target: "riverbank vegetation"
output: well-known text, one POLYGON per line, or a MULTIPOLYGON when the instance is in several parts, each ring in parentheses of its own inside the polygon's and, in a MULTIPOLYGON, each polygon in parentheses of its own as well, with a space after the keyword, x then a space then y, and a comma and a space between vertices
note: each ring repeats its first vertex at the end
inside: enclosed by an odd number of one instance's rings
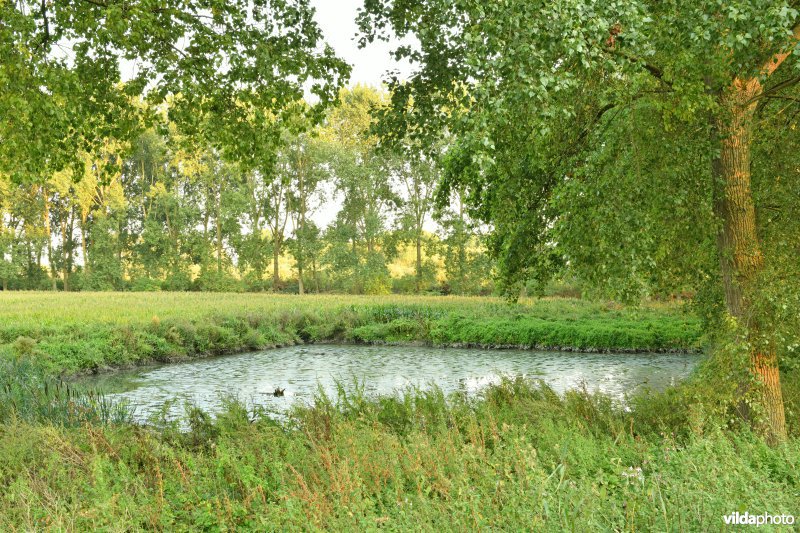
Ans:
MULTIPOLYGON (((90 402, 69 416, 45 418, 36 409, 1 410, 0 441, 0 527, 5 530, 26 529, 143 529, 437 530, 454 531, 485 528, 512 530, 712 530, 721 527, 722 517, 738 509, 796 516, 800 490, 800 438, 772 448, 739 421, 727 420, 721 395, 696 382, 656 395, 635 397, 625 411, 602 396, 574 390, 561 398, 543 385, 513 380, 486 389, 478 400, 456 395, 446 399, 434 389, 372 400, 353 390, 333 398, 319 397, 313 407, 297 408, 284 426, 231 400, 216 420, 191 407, 187 412, 189 431, 180 431, 176 424, 154 419, 150 427, 114 423, 90 402)), ((799 429, 790 424, 790 435, 799 429)))
POLYGON ((695 351, 701 348, 700 321, 678 303, 649 304, 636 308, 571 299, 530 300, 512 305, 500 299, 472 297, 380 297, 247 294, 153 293, 74 293, 0 292, 0 355, 31 359, 56 374, 90 372, 116 367, 262 349, 274 346, 307 342, 420 343, 443 345, 541 348, 592 351, 695 351))
POLYGON ((360 47, 388 41, 394 60, 410 62, 406 76, 390 74, 380 88, 348 84, 351 67, 327 45, 311 0, 167 2, 120 0, 61 2, 0 1, 0 396, 0 529, 391 529, 715 530, 730 511, 798 514, 799 488, 800 252, 800 11, 795 1, 663 2, 368 0, 355 16, 360 47), (124 408, 60 381, 58 377, 156 361, 171 361, 300 342, 416 343, 596 350, 706 350, 709 357, 687 384, 620 404, 578 390, 559 397, 543 386, 513 380, 487 389, 478 399, 418 391, 402 397, 365 399, 356 391, 297 410, 284 426, 233 401, 217 419, 189 406, 184 427, 156 418, 146 427, 131 424, 124 408), (579 299, 527 299, 559 292, 579 299), (691 313, 676 304, 647 303, 690 299, 691 313))

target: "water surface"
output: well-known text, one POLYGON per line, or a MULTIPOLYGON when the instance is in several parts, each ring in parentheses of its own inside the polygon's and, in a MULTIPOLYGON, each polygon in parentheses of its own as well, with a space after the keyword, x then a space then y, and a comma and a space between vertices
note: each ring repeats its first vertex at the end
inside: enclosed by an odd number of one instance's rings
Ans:
POLYGON ((559 392, 585 385, 590 391, 598 390, 620 399, 642 387, 660 390, 686 377, 699 360, 697 355, 673 354, 601 354, 546 352, 523 350, 487 350, 421 347, 330 345, 303 345, 291 347, 142 368, 84 379, 84 383, 102 389, 111 399, 127 401, 134 410, 135 419, 144 421, 171 399, 179 400, 167 410, 171 417, 183 415, 185 401, 212 412, 218 411, 225 396, 233 395, 249 405, 258 404, 279 415, 297 401, 311 402, 319 387, 329 393, 334 392, 337 380, 350 387, 358 381, 368 394, 388 394, 412 386, 425 387, 435 383, 446 392, 462 390, 472 394, 503 376, 521 375, 543 380, 559 392), (286 391, 282 398, 271 394, 278 386, 286 391))

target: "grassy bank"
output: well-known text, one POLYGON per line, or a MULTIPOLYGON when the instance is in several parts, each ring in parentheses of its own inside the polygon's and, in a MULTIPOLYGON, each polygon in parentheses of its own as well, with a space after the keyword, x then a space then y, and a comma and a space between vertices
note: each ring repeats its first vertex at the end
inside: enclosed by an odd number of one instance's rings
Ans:
POLYGON ((734 511, 800 514, 800 442, 796 439, 772 449, 743 429, 721 431, 719 421, 676 391, 650 398, 637 398, 628 412, 616 408, 605 398, 575 391, 561 398, 545 387, 521 381, 511 381, 489 388, 480 399, 445 398, 435 390, 375 399, 342 394, 336 399, 319 398, 314 407, 297 410, 287 428, 233 403, 214 421, 197 411, 189 412, 191 431, 183 434, 171 425, 147 428, 123 425, 33 423, 6 415, 0 429, 0 527, 4 531, 52 528, 56 530, 391 530, 458 531, 480 529, 558 531, 704 531, 723 529, 722 516, 734 511))
POLYGON ((216 419, 188 405, 184 425, 156 418, 146 427, 132 425, 125 409, 59 382, 53 375, 105 366, 262 347, 269 344, 313 341, 462 343, 519 345, 546 344, 601 349, 692 349, 699 343, 699 323, 675 306, 648 306, 634 310, 573 300, 530 301, 514 307, 500 301, 463 298, 357 298, 226 295, 76 295, 0 294, 0 352, 0 514, 0 530, 244 530, 373 530, 702 531, 723 529, 723 516, 733 511, 800 515, 799 380, 795 374, 784 376, 790 439, 779 447, 767 447, 735 414, 730 398, 738 382, 714 380, 722 372, 710 362, 687 383, 659 394, 634 396, 623 410, 607 397, 574 390, 561 397, 543 385, 518 379, 491 386, 477 397, 445 396, 435 389, 373 398, 343 388, 335 398, 319 397, 311 407, 296 406, 288 420, 279 424, 257 407, 250 410, 232 399, 216 419))
POLYGON ((244 294, 159 293, 0 293, 0 355, 33 359, 51 371, 66 374, 155 361, 169 361, 305 342, 427 343, 439 345, 535 347, 553 349, 616 351, 690 351, 699 348, 700 331, 699 322, 676 305, 656 304, 626 310, 615 305, 566 299, 530 300, 512 306, 498 299, 459 297, 377 297, 244 294))

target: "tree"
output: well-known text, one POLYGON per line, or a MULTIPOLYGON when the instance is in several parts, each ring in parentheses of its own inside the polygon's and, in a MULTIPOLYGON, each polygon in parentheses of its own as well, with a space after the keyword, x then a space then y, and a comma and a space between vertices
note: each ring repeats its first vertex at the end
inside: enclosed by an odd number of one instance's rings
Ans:
POLYGON ((434 195, 438 182, 439 174, 433 161, 419 156, 415 157, 411 156, 411 161, 398 165, 399 180, 402 184, 405 197, 401 207, 400 218, 400 225, 403 231, 408 234, 415 247, 415 290, 418 294, 422 289, 423 276, 423 259, 422 254, 424 235, 424 226, 433 211, 434 203, 434 195))
POLYGON ((247 160, 263 140, 264 110, 279 113, 300 98, 306 83, 323 104, 334 100, 341 78, 350 70, 324 43, 308 0, 271 1, 217 0, 162 6, 143 0, 82 0, 69 3, 20 1, 0 3, 0 51, 3 55, 0 73, 4 88, 0 96, 0 113, 14 118, 0 124, 0 167, 15 180, 31 179, 79 162, 75 157, 81 150, 91 153, 104 138, 129 139, 141 130, 139 107, 130 99, 145 94, 154 106, 171 99, 169 114, 188 133, 212 120, 215 144, 225 148, 225 155, 247 160), (131 78, 121 85, 123 59, 138 65, 131 78))
POLYGON ((260 291, 264 290, 264 275, 272 250, 265 234, 266 217, 268 198, 268 189, 259 172, 255 171, 244 172, 244 183, 238 190, 243 205, 241 217, 242 229, 234 239, 234 248, 237 254, 239 271, 246 278, 251 289, 260 291))
POLYGON ((323 152, 318 139, 310 138, 308 134, 300 134, 290 142, 286 149, 291 179, 287 196, 287 209, 292 220, 293 230, 293 239, 289 247, 295 259, 298 276, 298 288, 300 295, 305 293, 304 273, 310 262, 316 289, 319 293, 319 285, 317 277, 316 266, 321 248, 319 244, 320 231, 309 218, 319 205, 320 184, 329 174, 324 167, 323 152))
POLYGON ((13 238, 12 230, 8 226, 8 218, 10 215, 11 182, 6 175, 0 173, 0 282, 2 290, 8 290, 8 281, 13 275, 13 269, 12 265, 8 259, 8 256, 13 238))
MULTIPOLYGON (((356 282, 355 291, 388 292, 389 288, 387 260, 392 247, 387 245, 386 225, 388 217, 400 205, 400 199, 393 187, 398 170, 398 161, 377 148, 377 136, 372 134, 372 112, 385 104, 384 95, 373 88, 357 86, 351 90, 343 90, 340 95, 340 104, 329 112, 321 137, 328 142, 330 164, 333 171, 336 190, 343 198, 342 207, 329 234, 332 243, 336 243, 338 247, 348 240, 352 249, 347 253, 343 249, 328 255, 336 258, 334 263, 341 269, 349 262, 356 282), (359 246, 364 247, 364 254, 359 253, 359 246)), ((347 270, 338 270, 342 275, 347 270)))
POLYGON ((273 275, 272 289, 275 293, 280 289, 281 283, 279 265, 280 258, 282 253, 285 236, 285 229, 289 218, 288 197, 291 178, 289 168, 289 163, 284 152, 275 166, 274 172, 267 175, 272 179, 267 182, 266 211, 267 226, 272 240, 273 264, 273 275))
MULTIPOLYGON (((649 245, 639 246, 633 266, 650 263, 646 270, 671 262, 671 254, 660 256, 655 252, 682 249, 681 241, 703 245, 716 240, 714 278, 724 296, 726 313, 735 321, 750 352, 749 368, 757 387, 744 386, 763 409, 763 416, 744 412, 773 442, 785 437, 785 419, 780 387, 776 342, 759 288, 781 278, 764 279, 771 252, 763 238, 751 183, 753 165, 770 165, 752 158, 760 110, 775 114, 772 99, 787 98, 797 85, 795 49, 800 33, 798 12, 791 2, 744 1, 699 3, 695 2, 530 2, 519 0, 501 3, 429 1, 420 6, 392 0, 367 1, 359 19, 365 41, 385 37, 387 28, 402 36, 415 34, 421 46, 400 48, 397 53, 421 64, 419 70, 407 84, 393 84, 393 113, 385 116, 387 128, 429 140, 446 126, 458 139, 450 182, 468 185, 484 219, 496 225, 491 246, 510 293, 523 279, 565 264, 574 246, 553 239, 556 226, 578 217, 578 211, 558 198, 565 189, 582 191, 585 202, 619 170, 607 157, 607 140, 622 150, 625 165, 636 159, 631 147, 612 142, 620 130, 620 121, 638 121, 639 127, 660 129, 681 152, 674 154, 684 164, 689 152, 698 156, 691 164, 693 177, 663 154, 646 154, 658 167, 638 166, 638 179, 631 183, 647 201, 631 211, 625 234, 640 234, 649 245), (689 219, 699 223, 672 242, 642 230, 659 231, 649 223, 659 219, 643 207, 660 206, 663 211, 679 201, 695 205, 689 219), (605 159, 605 173, 596 180, 586 170, 598 170, 598 159, 605 159), (671 171, 680 177, 671 187, 661 186, 671 171), (673 194, 658 200, 653 192, 667 189, 673 194)), ((626 235, 615 235, 617 261, 631 255, 625 254, 626 235)), ((691 250, 705 271, 706 249, 691 250)), ((600 259, 620 271, 626 269, 606 255, 600 259)), ((685 220, 666 221, 667 226, 682 226, 685 220)), ((614 247, 601 243, 601 254, 614 247)), ((591 233, 580 244, 585 248, 591 233)))
POLYGON ((443 258, 446 283, 448 292, 459 294, 477 294, 486 289, 487 282, 492 276, 491 270, 492 264, 485 252, 485 247, 475 222, 470 218, 464 192, 455 190, 450 192, 448 200, 439 202, 434 216, 440 226, 441 240, 439 244, 440 253, 443 258))

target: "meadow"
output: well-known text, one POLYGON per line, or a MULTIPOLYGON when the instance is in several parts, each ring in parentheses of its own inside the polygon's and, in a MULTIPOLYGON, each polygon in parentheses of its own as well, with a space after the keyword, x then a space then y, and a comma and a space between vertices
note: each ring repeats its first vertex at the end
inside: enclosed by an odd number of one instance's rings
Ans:
POLYGON ((191 405, 185 405, 184 424, 156 415, 144 426, 133 424, 125 406, 115 405, 94 391, 85 391, 58 376, 156 360, 172 360, 295 342, 363 342, 531 345, 554 342, 563 348, 696 350, 703 346, 699 321, 679 304, 648 304, 637 308, 567 299, 528 300, 514 306, 498 299, 411 297, 289 296, 226 294, 0 293, 0 528, 4 530, 126 530, 425 530, 461 531, 465 529, 613 531, 630 530, 691 531, 720 529, 723 516, 735 510, 797 514, 800 492, 800 441, 797 436, 798 387, 786 382, 791 438, 777 448, 767 445, 730 409, 734 385, 724 380, 712 359, 685 383, 661 393, 643 392, 629 399, 625 407, 600 394, 576 390, 560 396, 541 383, 511 377, 473 397, 412 388, 389 396, 367 397, 362 390, 342 387, 331 397, 319 394, 311 406, 296 405, 288 419, 278 423, 257 406, 248 408, 231 397, 216 418, 191 405))
POLYGON ((217 293, 84 293, 0 292, 0 355, 33 359, 52 373, 71 374, 153 362, 165 362, 308 342, 417 343, 446 346, 513 347, 597 351, 693 351, 701 348, 700 322, 677 303, 654 303, 632 308, 573 299, 529 299, 513 305, 497 298, 422 296, 399 296, 285 295, 217 293))

